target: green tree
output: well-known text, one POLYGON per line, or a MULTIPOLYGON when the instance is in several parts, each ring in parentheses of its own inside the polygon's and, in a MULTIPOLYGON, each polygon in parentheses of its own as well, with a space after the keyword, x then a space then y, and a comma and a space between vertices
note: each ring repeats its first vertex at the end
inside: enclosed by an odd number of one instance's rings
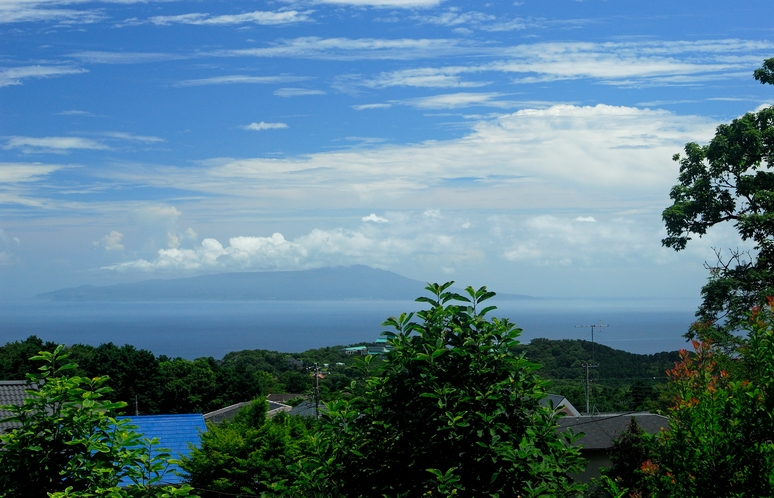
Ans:
MULTIPOLYGON (((731 222, 743 240, 752 242, 754 249, 748 252, 733 250, 726 254, 717 249, 717 262, 706 265, 710 272, 709 280, 702 290, 703 301, 697 313, 701 321, 716 325, 688 331, 687 338, 707 338, 723 342, 732 341, 731 332, 743 324, 750 308, 765 302, 765 296, 774 294, 774 170, 774 107, 768 107, 719 126, 713 139, 706 145, 687 143, 683 155, 676 154, 673 159, 680 164, 679 183, 673 187, 670 194, 673 204, 662 213, 668 235, 662 241, 663 245, 681 251, 693 236, 704 236, 711 227, 720 223, 731 222)), ((762 83, 774 84, 774 59, 767 59, 754 76, 762 83)))
POLYGON ((746 327, 749 337, 748 343, 736 351, 736 361, 747 366, 744 378, 734 377, 721 367, 724 353, 710 343, 694 341, 695 355, 682 351, 682 360, 669 372, 674 401, 668 412, 670 429, 657 437, 656 456, 640 468, 646 477, 642 491, 650 496, 667 497, 691 497, 774 496, 774 421, 771 416, 774 402, 774 315, 770 304, 762 309, 756 308, 746 327))
POLYGON ((643 485, 644 475, 641 470, 643 463, 655 457, 655 438, 643 430, 637 422, 636 418, 632 417, 624 432, 614 440, 610 455, 612 466, 603 471, 603 475, 615 480, 617 485, 630 489, 642 489, 643 485))
POLYGON ((0 380, 20 380, 25 379, 27 374, 36 372, 38 365, 29 359, 41 351, 52 351, 56 348, 56 344, 51 342, 45 342, 33 334, 23 341, 16 341, 7 343, 0 348, 0 380))
POLYGON ((82 358, 78 358, 78 364, 87 377, 104 376, 109 377, 108 384, 113 390, 113 396, 117 399, 126 400, 134 409, 135 403, 140 413, 147 414, 159 413, 159 394, 163 389, 165 382, 160 370, 159 363, 152 352, 142 349, 138 349, 129 344, 119 347, 110 342, 90 349, 82 358))
POLYGON ((160 409, 162 413, 202 413, 224 407, 215 401, 218 395, 218 388, 215 371, 217 367, 214 360, 207 358, 198 358, 192 361, 179 358, 166 361, 161 361, 159 365, 161 374, 165 381, 161 390, 161 395, 160 409))
POLYGON ((149 447, 159 442, 143 440, 126 419, 116 419, 119 410, 127 405, 123 402, 111 402, 103 397, 112 391, 106 385, 107 377, 87 378, 67 375, 78 367, 68 361, 68 354, 61 344, 52 352, 42 351, 30 359, 44 363, 37 374, 29 374, 30 390, 22 406, 11 405, 1 407, 12 414, 3 421, 15 422, 21 426, 0 435, 0 497, 19 497, 70 496, 74 497, 113 496, 118 498, 132 496, 190 496, 190 487, 178 489, 166 487, 152 491, 150 487, 158 478, 143 479, 147 470, 162 470, 165 462, 149 457, 149 447), (124 477, 133 480, 136 484, 121 491, 118 486, 124 477))
POLYGON ((309 440, 310 455, 297 468, 296 490, 291 494, 313 496, 419 496, 423 494, 481 496, 572 496, 582 489, 566 476, 583 468, 583 461, 570 439, 558 434, 553 411, 540 405, 545 385, 534 372, 539 367, 514 350, 521 331, 506 319, 484 317, 495 307, 481 308, 481 303, 495 294, 485 289, 467 288, 465 297, 448 291, 452 281, 443 285, 433 284, 427 287, 434 297, 417 299, 429 305, 429 309, 388 319, 383 325, 393 327, 396 332, 384 332, 393 348, 384 361, 373 367, 373 357, 366 357, 366 366, 375 368, 362 397, 329 403, 323 429, 309 440))
MULTIPOLYGON (((291 475, 288 466, 297 460, 301 452, 300 446, 307 429, 305 419, 279 414, 270 420, 266 419, 267 404, 265 399, 258 399, 243 409, 231 420, 218 425, 209 424, 207 432, 201 434, 201 446, 193 449, 189 456, 182 459, 181 467, 188 472, 187 481, 197 489, 213 490, 212 496, 221 496, 225 493, 240 494, 258 494, 268 489, 265 481, 273 482, 290 479, 291 475)), ((205 492, 203 496, 210 496, 205 492)))

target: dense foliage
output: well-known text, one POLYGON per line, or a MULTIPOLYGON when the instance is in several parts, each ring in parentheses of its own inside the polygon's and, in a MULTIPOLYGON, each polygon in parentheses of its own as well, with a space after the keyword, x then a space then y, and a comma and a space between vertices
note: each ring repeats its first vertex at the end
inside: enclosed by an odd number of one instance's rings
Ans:
POLYGON ((553 340, 537 338, 524 345, 519 345, 517 350, 524 352, 527 358, 542 366, 538 374, 543 378, 551 381, 551 392, 565 396, 579 409, 585 409, 585 369, 581 366, 593 361, 600 366, 591 371, 591 411, 612 412, 647 410, 653 411, 665 408, 660 397, 661 390, 667 379, 665 373, 679 358, 678 351, 664 352, 648 355, 631 353, 582 340, 553 340))
POLYGON ((583 489, 569 478, 567 473, 580 470, 584 463, 569 437, 558 434, 553 411, 540 405, 545 385, 534 372, 539 367, 514 350, 520 330, 507 320, 484 318, 493 307, 480 309, 481 303, 495 294, 484 289, 466 289, 468 297, 448 292, 451 283, 427 286, 433 297, 418 299, 430 305, 430 309, 391 318, 384 323, 396 332, 385 332, 393 349, 366 380, 364 396, 329 403, 322 429, 308 441, 312 450, 298 467, 296 481, 283 492, 295 496, 418 496, 426 494, 477 496, 571 496, 583 489))
MULTIPOLYGON (((155 356, 152 352, 129 345, 119 346, 108 343, 95 346, 76 344, 67 349, 71 357, 79 366, 75 372, 84 377, 106 376, 106 386, 112 388, 114 398, 127 402, 132 413, 136 410, 141 414, 204 413, 271 393, 289 393, 308 394, 312 388, 312 380, 306 368, 315 362, 325 366, 326 376, 320 383, 320 390, 326 399, 334 398, 349 388, 351 381, 362 377, 357 370, 350 368, 356 358, 341 352, 342 347, 327 347, 294 354, 262 350, 248 350, 229 353, 220 360, 209 357, 192 360, 155 356)), ((53 351, 57 345, 32 335, 25 340, 10 342, 0 347, 0 380, 21 380, 29 373, 35 373, 37 366, 28 359, 39 351, 53 351)))
POLYGON ((52 352, 42 351, 30 360, 44 363, 37 374, 27 375, 31 388, 23 405, 1 407, 12 414, 3 421, 16 422, 20 426, 0 435, 0 497, 27 497, 34 498, 47 496, 90 497, 94 496, 137 497, 190 496, 190 488, 154 487, 162 477, 170 456, 162 450, 151 451, 157 440, 143 440, 126 419, 116 419, 117 411, 127 403, 109 401, 104 397, 112 391, 105 385, 107 377, 85 378, 69 374, 78 366, 67 361, 68 354, 61 345, 52 352), (121 480, 130 480, 133 484, 119 488, 121 480))
POLYGON ((309 427, 313 422, 302 417, 294 417, 281 413, 270 419, 266 418, 267 402, 260 398, 241 410, 234 418, 219 425, 208 424, 208 431, 202 434, 200 447, 193 449, 189 456, 182 459, 181 467, 190 474, 186 480, 204 497, 216 497, 228 493, 236 495, 241 493, 256 494, 268 490, 267 483, 290 479, 292 475, 288 467, 301 456, 303 441, 309 427))
MULTIPOLYGON (((675 202, 662 213, 668 235, 661 243, 678 251, 684 249, 693 235, 704 236, 712 226, 728 222, 732 223, 742 240, 751 242, 754 250, 747 252, 732 250, 725 255, 717 248, 717 262, 706 266, 711 271, 709 280, 702 290, 703 301, 697 313, 700 320, 714 324, 712 328, 693 329, 687 334, 689 338, 698 338, 697 331, 704 331, 703 337, 728 342, 734 338, 730 333, 744 323, 746 314, 751 307, 765 303, 765 296, 774 294, 774 170, 774 107, 766 107, 717 127, 715 137, 706 145, 686 143, 684 156, 675 155, 674 160, 680 163, 679 183, 671 189, 670 197, 675 202)), ((772 73, 774 59, 768 59, 755 74, 755 78, 764 83, 774 84, 772 73)))
POLYGON ((745 346, 738 348, 732 357, 711 343, 694 341, 695 353, 681 352, 681 359, 670 372, 673 403, 668 412, 670 429, 654 438, 633 430, 621 436, 615 450, 614 467, 608 474, 630 489, 634 496, 663 497, 692 497, 713 498, 745 496, 774 496, 774 382, 774 314, 771 297, 767 306, 755 309, 745 327, 750 339, 745 346), (736 362, 734 374, 721 367, 736 362))

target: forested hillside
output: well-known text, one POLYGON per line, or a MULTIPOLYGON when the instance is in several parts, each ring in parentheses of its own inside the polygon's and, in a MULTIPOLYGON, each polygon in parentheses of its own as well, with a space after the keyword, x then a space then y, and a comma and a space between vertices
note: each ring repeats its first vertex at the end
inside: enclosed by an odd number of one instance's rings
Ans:
MULTIPOLYGON (((342 346, 332 346, 293 354, 262 350, 243 350, 229 353, 221 359, 206 357, 191 360, 155 355, 150 351, 107 343, 96 347, 79 344, 69 346, 72 358, 79 366, 80 374, 90 377, 105 375, 110 377, 109 385, 115 390, 115 399, 127 401, 132 412, 136 406, 140 414, 206 412, 269 393, 309 393, 312 388, 312 379, 308 367, 315 363, 326 365, 320 385, 323 400, 347 395, 351 380, 362 378, 362 370, 356 367, 357 357, 341 353, 342 346)), ((658 393, 655 386, 666 381, 665 370, 672 367, 678 359, 677 351, 643 356, 595 344, 595 358, 600 367, 593 370, 593 405, 600 411, 618 411, 652 407, 658 393)), ((593 344, 587 341, 535 339, 530 344, 518 346, 531 360, 541 365, 540 376, 553 381, 550 391, 567 396, 580 410, 585 407, 585 370, 580 366, 591 361, 593 344)), ((0 348, 0 380, 20 380, 37 367, 28 359, 41 350, 53 351, 56 345, 32 335, 23 341, 9 342, 0 348)))
POLYGON ((580 410, 585 410, 585 364, 597 364, 597 368, 590 369, 591 389, 591 408, 601 412, 614 411, 654 410, 660 407, 658 401, 659 391, 658 387, 667 381, 666 370, 671 369, 679 358, 678 351, 665 352, 649 355, 635 354, 583 340, 553 340, 538 338, 520 347, 529 359, 540 365, 539 375, 553 382, 552 391, 565 396, 580 410))

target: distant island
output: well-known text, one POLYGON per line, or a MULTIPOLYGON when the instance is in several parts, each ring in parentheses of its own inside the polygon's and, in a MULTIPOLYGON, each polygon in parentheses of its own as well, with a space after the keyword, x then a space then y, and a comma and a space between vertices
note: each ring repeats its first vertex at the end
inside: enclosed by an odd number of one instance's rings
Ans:
MULTIPOLYGON (((56 301, 139 301, 222 300, 257 301, 275 300, 279 301, 358 300, 412 300, 423 294, 426 283, 404 277, 392 272, 361 265, 294 271, 243 272, 202 275, 193 277, 169 279, 153 279, 140 282, 105 286, 86 285, 39 294, 35 298, 56 301)), ((536 299, 530 296, 497 293, 499 299, 536 299)))

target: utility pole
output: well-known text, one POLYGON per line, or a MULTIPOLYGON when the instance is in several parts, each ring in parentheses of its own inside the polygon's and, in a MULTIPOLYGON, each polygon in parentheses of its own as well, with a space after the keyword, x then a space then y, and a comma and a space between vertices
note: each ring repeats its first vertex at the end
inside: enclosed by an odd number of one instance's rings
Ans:
POLYGON ((599 367, 595 360, 595 350, 594 331, 597 327, 600 333, 603 327, 608 327, 609 325, 605 324, 603 325, 600 319, 599 324, 583 325, 576 325, 575 328, 591 328, 592 356, 592 362, 589 364, 583 364, 582 367, 586 369, 586 384, 585 388, 586 394, 586 414, 591 415, 590 406, 590 387, 591 383, 590 374, 590 369, 599 367))
POLYGON ((315 408, 316 418, 319 419, 320 412, 319 409, 319 403, 320 399, 319 392, 319 374, 320 370, 318 364, 314 363, 312 368, 313 368, 315 382, 314 386, 315 408))
MULTIPOLYGON (((320 366, 315 362, 312 367, 308 368, 313 371, 314 379, 314 388, 315 408, 316 418, 319 419, 320 413, 319 407, 320 403, 320 399, 319 380, 321 374, 328 374, 329 372, 321 370, 320 366)), ((325 367, 329 366, 325 363, 325 367)))
POLYGON ((596 364, 582 364, 581 366, 586 369, 586 384, 585 388, 586 400, 586 414, 589 415, 591 414, 590 409, 590 377, 589 373, 591 368, 597 368, 600 366, 596 364))

